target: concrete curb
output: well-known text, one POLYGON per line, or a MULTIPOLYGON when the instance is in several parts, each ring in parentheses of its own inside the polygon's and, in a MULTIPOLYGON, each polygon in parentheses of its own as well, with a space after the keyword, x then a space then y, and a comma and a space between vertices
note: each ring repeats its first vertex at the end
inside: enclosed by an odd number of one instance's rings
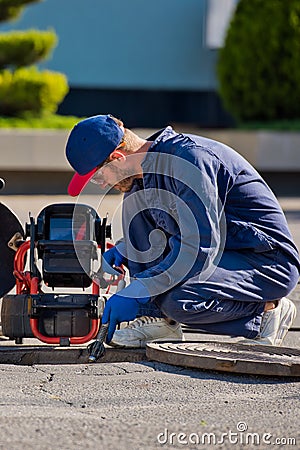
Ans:
MULTIPOLYGON (((13 342, 3 338, 0 341, 0 364, 28 365, 43 364, 88 364, 88 354, 87 347, 80 346, 66 347, 58 347, 43 345, 37 345, 38 340, 31 340, 35 342, 33 345, 22 345, 18 346, 11 343, 13 342)), ((107 348, 105 355, 98 363, 132 362, 139 362, 147 359, 145 349, 127 349, 107 348)))
MULTIPOLYGON (((233 129, 207 130, 184 127, 175 127, 177 132, 195 133, 224 143, 235 149, 259 170, 278 171, 296 171, 300 169, 300 133, 291 131, 237 130, 233 129)), ((0 152, 3 156, 2 170, 25 171, 46 171, 65 171, 72 173, 64 155, 64 150, 70 130, 0 129, 0 152)), ((147 137, 157 130, 145 129, 134 129, 134 131, 142 137, 147 137)))

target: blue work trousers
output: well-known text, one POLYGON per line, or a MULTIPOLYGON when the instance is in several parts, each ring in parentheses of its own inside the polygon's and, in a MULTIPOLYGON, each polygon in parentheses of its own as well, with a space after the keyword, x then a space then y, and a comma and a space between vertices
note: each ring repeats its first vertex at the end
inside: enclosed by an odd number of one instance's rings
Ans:
MULTIPOLYGON (((197 275, 177 285, 171 289, 151 299, 150 303, 141 306, 139 315, 147 315, 157 317, 167 317, 206 333, 254 338, 259 332, 262 316, 266 302, 282 298, 291 292, 298 282, 299 276, 298 270, 290 256, 279 249, 275 249, 266 252, 256 253, 250 250, 235 251, 225 250, 216 268, 210 277, 205 281, 201 281, 197 275)), ((144 253, 149 247, 149 235, 156 226, 149 211, 145 210, 138 214, 132 222, 126 238, 130 238, 132 245, 138 250, 144 253)), ((128 261, 128 267, 131 276, 143 271, 157 263, 157 261, 146 263, 132 262, 128 261)))

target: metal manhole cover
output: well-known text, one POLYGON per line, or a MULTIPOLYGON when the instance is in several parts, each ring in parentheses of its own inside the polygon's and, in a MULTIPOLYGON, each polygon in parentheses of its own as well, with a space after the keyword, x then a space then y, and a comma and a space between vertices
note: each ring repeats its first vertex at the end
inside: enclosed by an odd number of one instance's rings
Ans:
POLYGON ((147 344, 146 355, 148 359, 175 365, 193 368, 259 375, 286 376, 295 377, 300 376, 300 350, 292 348, 244 344, 200 341, 196 342, 155 342, 147 344))

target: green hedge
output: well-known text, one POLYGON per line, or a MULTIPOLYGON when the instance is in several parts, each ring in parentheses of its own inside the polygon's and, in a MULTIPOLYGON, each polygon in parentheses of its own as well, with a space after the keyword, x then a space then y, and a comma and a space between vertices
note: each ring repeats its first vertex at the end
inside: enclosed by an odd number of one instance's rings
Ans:
POLYGON ((30 114, 24 114, 23 117, 0 117, 0 128, 11 129, 17 128, 28 129, 58 129, 71 130, 77 123, 86 117, 65 116, 54 114, 45 114, 37 116, 33 116, 29 113, 30 114))
POLYGON ((23 6, 26 4, 35 3, 40 1, 42 0, 0 0, 0 22, 9 20, 16 19, 19 17, 23 10, 23 6))
POLYGON ((54 31, 25 30, 27 31, 14 31, 0 34, 0 69, 7 67, 19 67, 31 65, 46 58, 57 43, 57 37, 54 31))
POLYGON ((17 69, 14 73, 7 70, 0 72, 0 115, 7 116, 16 116, 29 111, 33 114, 40 114, 46 112, 56 112, 58 106, 64 98, 68 91, 68 82, 64 74, 54 72, 46 71, 39 72, 35 67, 17 69))
POLYGON ((228 30, 224 47, 220 50, 217 71, 219 80, 220 94, 226 109, 238 120, 250 121, 257 120, 276 120, 300 118, 300 0, 240 0, 228 30))

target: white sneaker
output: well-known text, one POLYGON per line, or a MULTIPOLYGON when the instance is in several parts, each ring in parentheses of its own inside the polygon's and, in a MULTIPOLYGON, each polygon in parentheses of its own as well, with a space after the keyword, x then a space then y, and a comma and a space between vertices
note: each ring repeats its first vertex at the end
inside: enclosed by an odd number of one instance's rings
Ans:
POLYGON ((293 302, 286 297, 279 300, 278 305, 274 309, 264 312, 261 325, 260 331, 258 335, 255 339, 251 340, 243 340, 244 343, 251 343, 256 344, 267 345, 280 346, 282 342, 293 322, 296 316, 297 312, 296 308, 293 302))
POLYGON ((109 345, 117 347, 137 348, 141 348, 145 347, 147 343, 155 340, 170 341, 184 340, 181 325, 175 321, 174 325, 168 323, 165 319, 146 316, 142 316, 130 322, 129 325, 122 329, 116 330, 111 341, 110 341, 109 345))

